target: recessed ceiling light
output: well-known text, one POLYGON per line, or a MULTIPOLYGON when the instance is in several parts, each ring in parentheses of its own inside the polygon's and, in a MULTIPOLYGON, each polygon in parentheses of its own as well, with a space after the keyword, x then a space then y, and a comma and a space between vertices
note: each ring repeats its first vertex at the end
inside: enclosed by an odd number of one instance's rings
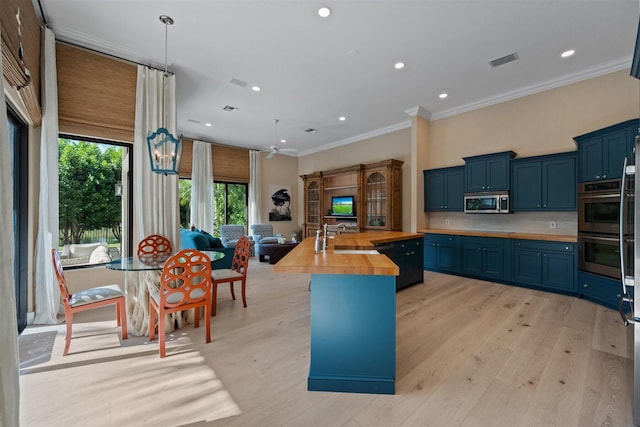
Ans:
POLYGON ((261 89, 259 86, 252 86, 251 90, 252 89, 254 92, 258 92, 262 90, 261 89))
POLYGON ((206 128, 207 127, 211 127, 213 125, 210 123, 205 123, 206 128))
POLYGON ((319 16, 323 18, 327 18, 331 13, 331 9, 328 7, 320 7, 317 12, 319 16))
POLYGON ((439 93, 439 98, 442 99, 444 99, 448 97, 448 94, 446 93, 441 93, 440 95, 439 93))
POLYGON ((403 62, 398 62, 394 64, 394 68, 398 70, 403 69, 405 67, 405 63, 403 62))
POLYGON ((345 121, 346 119, 346 117, 344 116, 340 116, 339 119, 341 121, 345 121))
POLYGON ((561 53, 561 56, 562 58, 566 58, 571 56, 575 54, 575 50, 571 49, 566 51, 565 51, 561 53))

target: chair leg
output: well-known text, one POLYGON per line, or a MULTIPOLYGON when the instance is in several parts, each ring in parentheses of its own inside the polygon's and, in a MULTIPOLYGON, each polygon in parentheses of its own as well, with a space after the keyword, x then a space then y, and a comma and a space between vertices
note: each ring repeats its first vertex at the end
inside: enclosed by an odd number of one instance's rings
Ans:
POLYGON ((194 312, 194 328, 198 328, 199 326, 200 316, 201 312, 200 307, 195 307, 193 308, 194 312))
POLYGON ((229 283, 231 295, 233 300, 235 300, 234 286, 234 282, 233 280, 229 283))
POLYGON ((243 277, 241 283, 242 289, 241 287, 242 293, 243 306, 246 308, 247 306, 246 299, 246 295, 245 291, 246 287, 246 277, 243 277))
POLYGON ((212 288, 212 297, 211 312, 211 316, 216 316, 217 295, 217 283, 213 283, 212 288))
POLYGON ((210 306, 207 304, 205 304, 204 309, 205 335, 206 333, 206 343, 210 343, 211 341, 211 321, 210 306))
POLYGON ((155 325, 156 309, 157 309, 155 305, 150 298, 149 305, 149 340, 152 341, 155 339, 155 325))
POLYGON ((158 314, 158 329, 160 352, 160 357, 163 358, 166 356, 166 348, 165 319, 165 315, 164 310, 160 307, 158 314))
POLYGON ((123 297, 116 305, 116 310, 118 314, 119 322, 120 327, 121 325, 122 331, 122 340, 126 340, 128 337, 127 321, 126 310, 126 302, 123 297))
POLYGON ((65 314, 66 328, 65 343, 65 347, 63 352, 63 356, 67 356, 70 346, 72 331, 73 313, 70 311, 65 314))

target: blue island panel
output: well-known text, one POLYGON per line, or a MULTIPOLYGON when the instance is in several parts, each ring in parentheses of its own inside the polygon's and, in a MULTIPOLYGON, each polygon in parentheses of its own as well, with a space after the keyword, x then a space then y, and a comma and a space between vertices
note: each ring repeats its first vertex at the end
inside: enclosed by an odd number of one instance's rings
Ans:
POLYGON ((350 275, 312 274, 311 303, 311 348, 308 390, 389 394, 395 394, 396 336, 396 325, 395 302, 396 295, 395 276, 350 275))

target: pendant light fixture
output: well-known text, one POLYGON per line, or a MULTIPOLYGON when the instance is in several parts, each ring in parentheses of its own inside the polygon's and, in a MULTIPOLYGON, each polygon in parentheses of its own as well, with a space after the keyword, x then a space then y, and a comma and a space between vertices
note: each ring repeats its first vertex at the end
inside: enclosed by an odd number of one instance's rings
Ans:
POLYGON ((152 172, 166 175, 170 174, 174 175, 178 173, 182 151, 182 135, 178 139, 166 129, 166 116, 167 114, 165 101, 166 81, 168 77, 167 62, 167 52, 168 26, 174 23, 173 19, 166 15, 162 15, 158 18, 165 26, 165 67, 163 75, 162 104, 162 122, 159 128, 154 132, 148 132, 147 141, 152 172))

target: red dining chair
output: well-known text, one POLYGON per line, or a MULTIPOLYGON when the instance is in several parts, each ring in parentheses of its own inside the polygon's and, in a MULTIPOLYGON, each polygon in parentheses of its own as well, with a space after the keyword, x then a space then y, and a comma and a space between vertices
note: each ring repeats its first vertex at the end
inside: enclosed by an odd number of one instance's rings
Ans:
POLYGON ((171 243, 166 237, 157 234, 153 234, 146 237, 139 242, 137 254, 139 258, 145 255, 171 255, 172 249, 171 243))
POLYGON ((158 317, 158 332, 161 358, 166 357, 165 340, 165 314, 175 313, 193 308, 195 312, 194 321, 194 327, 199 328, 200 308, 204 308, 204 316, 206 340, 207 344, 211 341, 210 326, 210 303, 212 282, 211 277, 211 261, 207 255, 195 249, 185 249, 169 257, 164 264, 160 278, 160 287, 154 291, 150 289, 149 300, 149 337, 152 342, 155 338, 156 313, 158 317))
POLYGON ((211 310, 212 316, 216 316, 217 294, 217 285, 223 283, 229 282, 232 299, 235 300, 234 286, 234 282, 241 281, 241 287, 243 306, 247 308, 246 297, 246 276, 250 254, 250 243, 247 236, 242 236, 238 241, 235 247, 231 269, 215 269, 212 273, 213 282, 212 293, 212 306, 211 310))
POLYGON ((60 290, 64 306, 66 327, 65 346, 63 355, 67 355, 69 350, 72 333, 73 313, 113 304, 116 306, 116 317, 117 325, 122 327, 122 340, 128 339, 126 319, 126 308, 125 295, 117 284, 100 286, 83 290, 73 294, 69 292, 57 249, 52 249, 52 259, 56 276, 60 290))

